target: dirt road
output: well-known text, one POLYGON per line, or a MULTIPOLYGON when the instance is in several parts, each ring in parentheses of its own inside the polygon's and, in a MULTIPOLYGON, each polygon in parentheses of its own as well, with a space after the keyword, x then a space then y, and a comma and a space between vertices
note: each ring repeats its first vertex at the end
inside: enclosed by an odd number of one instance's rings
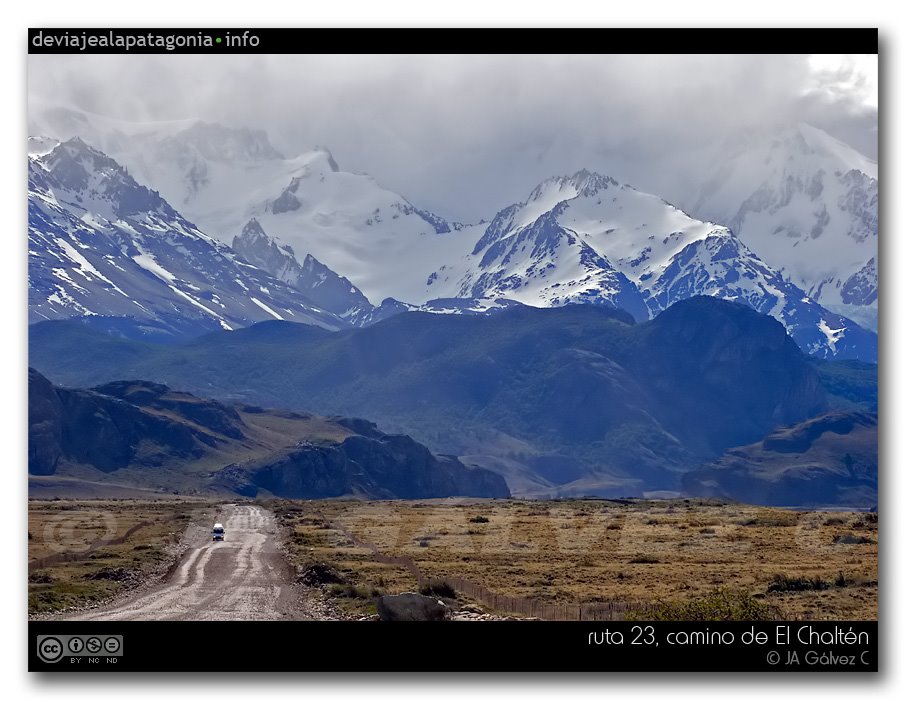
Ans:
POLYGON ((209 529, 197 527, 185 535, 190 546, 165 580, 160 584, 133 594, 125 599, 112 605, 64 617, 73 620, 262 620, 307 618, 306 614, 296 608, 296 595, 290 585, 289 569, 277 545, 277 527, 272 514, 256 505, 227 505, 217 519, 225 525, 226 537, 223 542, 212 542, 209 529))

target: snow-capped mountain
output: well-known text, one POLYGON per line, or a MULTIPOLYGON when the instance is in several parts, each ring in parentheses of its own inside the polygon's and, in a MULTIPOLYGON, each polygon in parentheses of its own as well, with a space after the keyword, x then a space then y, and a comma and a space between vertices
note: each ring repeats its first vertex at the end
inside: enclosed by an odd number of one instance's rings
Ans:
POLYGON ((710 171, 712 176, 685 201, 693 215, 728 225, 760 257, 823 306, 850 317, 874 330, 877 322, 878 190, 878 164, 821 130, 802 123, 779 134, 755 134, 720 147, 710 171))
POLYGON ((502 209, 489 224, 457 225, 423 210, 367 175, 343 171, 327 149, 318 148, 290 158, 278 153, 263 132, 199 122, 127 124, 63 110, 42 113, 49 127, 95 134, 134 173, 153 186, 203 231, 235 246, 242 259, 290 285, 318 307, 358 326, 408 309, 460 314, 493 311, 513 302, 543 307, 577 303, 609 304, 624 309, 639 320, 652 317, 679 300, 702 294, 737 300, 780 320, 804 351, 823 357, 876 359, 877 338, 852 320, 854 316, 873 324, 877 291, 875 214, 877 201, 873 164, 820 132, 801 125, 789 138, 774 140, 767 157, 760 140, 740 146, 695 199, 700 212, 738 198, 738 203, 697 218, 659 198, 588 170, 544 181, 524 201, 502 209), (809 265, 822 272, 816 283, 793 271, 808 271, 809 265))
POLYGON ((138 180, 149 184, 203 231, 229 244, 254 217, 266 232, 292 248, 300 265, 309 255, 349 281, 375 306, 390 298, 418 305, 440 295, 432 294, 426 282, 430 274, 445 265, 454 264, 469 253, 485 226, 465 226, 447 221, 410 203, 405 197, 385 188, 369 175, 342 171, 328 149, 318 147, 288 158, 275 149, 264 132, 201 122, 127 123, 69 108, 38 106, 32 110, 31 130, 62 138, 79 135, 123 164, 138 180))
POLYGON ((355 325, 360 325, 374 313, 375 308, 355 285, 326 266, 308 253, 300 264, 292 247, 267 235, 257 220, 253 218, 245 226, 239 236, 234 237, 232 248, 242 258, 301 292, 321 309, 331 312, 355 325))
POLYGON ((877 337, 847 318, 823 308, 754 253, 726 227, 697 220, 663 200, 605 176, 583 170, 571 176, 548 179, 532 191, 527 200, 503 209, 491 222, 460 269, 448 267, 435 273, 436 288, 449 296, 474 297, 502 296, 533 306, 552 306, 581 302, 608 303, 628 311, 637 319, 651 318, 678 301, 702 294, 737 301, 778 319, 804 350, 817 356, 876 359, 877 337))
POLYGON ((333 313, 355 326, 365 326, 402 312, 421 311, 439 314, 490 314, 521 305, 517 301, 503 297, 466 298, 462 297, 436 298, 417 304, 402 302, 392 297, 385 298, 379 306, 371 305, 366 297, 346 278, 341 276, 308 254, 300 264, 291 246, 281 243, 278 238, 267 235, 256 219, 251 219, 243 229, 241 235, 234 238, 233 249, 248 262, 268 272, 301 292, 320 308, 333 313))
POLYGON ((39 138, 30 142, 29 171, 29 320, 34 321, 92 315, 129 317, 183 330, 189 324, 199 328, 235 328, 268 319, 284 319, 336 329, 347 325, 332 314, 319 309, 296 290, 240 259, 229 247, 203 233, 171 207, 157 192, 141 185, 116 161, 77 138, 55 145, 39 138))
MULTIPOLYGON (((159 169, 151 175, 151 181, 174 190, 188 216, 204 229, 226 240, 238 233, 252 217, 266 232, 292 248, 300 264, 310 256, 350 281, 374 306, 389 298, 417 304, 428 300, 426 279, 433 271, 466 255, 475 242, 476 230, 448 222, 413 205, 402 196, 380 186, 371 176, 342 171, 328 150, 320 148, 289 159, 259 160, 253 163, 217 163, 207 160, 205 184, 190 192, 186 179, 159 169)), ((165 157, 161 163, 171 164, 165 157)))

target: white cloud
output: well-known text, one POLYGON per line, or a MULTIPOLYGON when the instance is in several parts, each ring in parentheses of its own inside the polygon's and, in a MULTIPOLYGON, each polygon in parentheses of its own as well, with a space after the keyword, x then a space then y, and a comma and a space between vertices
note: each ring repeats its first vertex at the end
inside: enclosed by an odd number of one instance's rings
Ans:
POLYGON ((852 100, 870 108, 878 108, 878 54, 815 54, 808 57, 809 65, 812 72, 812 84, 808 89, 824 92, 831 97, 841 97, 852 100))
POLYGON ((130 120, 198 119, 265 129, 279 149, 290 155, 319 144, 330 148, 343 169, 367 172, 420 205, 456 219, 475 220, 525 196, 536 183, 548 176, 589 167, 670 197, 697 164, 697 150, 741 129, 805 121, 826 129, 874 158, 876 154, 876 81, 871 63, 851 56, 832 61, 800 55, 445 55, 434 56, 290 55, 205 56, 199 55, 34 55, 29 57, 29 91, 35 98, 130 120))

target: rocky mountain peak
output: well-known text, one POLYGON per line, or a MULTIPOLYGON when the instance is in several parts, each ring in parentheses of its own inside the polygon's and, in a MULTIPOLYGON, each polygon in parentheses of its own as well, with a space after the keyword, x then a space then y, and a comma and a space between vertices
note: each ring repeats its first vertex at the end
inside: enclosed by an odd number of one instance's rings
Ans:
POLYGON ((255 241, 267 241, 269 238, 261 226, 257 219, 253 217, 246 224, 243 228, 240 237, 250 242, 255 241))
POLYGON ((312 307, 307 299, 264 271, 236 260, 235 252, 205 234, 175 211, 158 193, 137 183, 122 165, 78 138, 63 142, 46 156, 29 158, 29 291, 30 319, 37 320, 90 316, 131 319, 138 325, 149 322, 180 334, 188 323, 199 332, 213 328, 232 329, 268 318, 285 318, 337 328, 347 325, 342 320, 312 307))
POLYGON ((144 212, 165 212, 169 215, 176 215, 157 192, 138 184, 125 168, 104 153, 94 148, 77 136, 60 144, 47 154, 37 158, 37 162, 52 175, 56 186, 77 194, 79 200, 99 199, 108 201, 117 216, 129 216, 144 212))
POLYGON ((314 150, 322 154, 331 172, 339 172, 340 169, 330 150, 326 147, 322 146, 316 146, 314 150))
POLYGON ((308 252, 300 265, 292 247, 267 234, 257 219, 251 218, 243 228, 241 235, 234 237, 233 249, 248 262, 268 272, 300 292, 320 309, 328 311, 354 323, 357 318, 371 313, 374 309, 360 290, 346 278, 339 275, 308 252))

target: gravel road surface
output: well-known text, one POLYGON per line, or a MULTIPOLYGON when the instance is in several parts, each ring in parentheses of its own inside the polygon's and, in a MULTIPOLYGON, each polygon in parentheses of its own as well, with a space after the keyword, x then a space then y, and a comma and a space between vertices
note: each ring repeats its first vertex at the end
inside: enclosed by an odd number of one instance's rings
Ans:
POLYGON ((298 605, 298 594, 291 585, 290 569, 277 546, 277 527, 273 514, 257 505, 226 505, 216 519, 225 526, 226 538, 221 542, 212 542, 209 529, 196 527, 185 534, 189 547, 169 574, 160 584, 134 593, 111 605, 63 617, 72 620, 265 620, 310 618, 298 605))

